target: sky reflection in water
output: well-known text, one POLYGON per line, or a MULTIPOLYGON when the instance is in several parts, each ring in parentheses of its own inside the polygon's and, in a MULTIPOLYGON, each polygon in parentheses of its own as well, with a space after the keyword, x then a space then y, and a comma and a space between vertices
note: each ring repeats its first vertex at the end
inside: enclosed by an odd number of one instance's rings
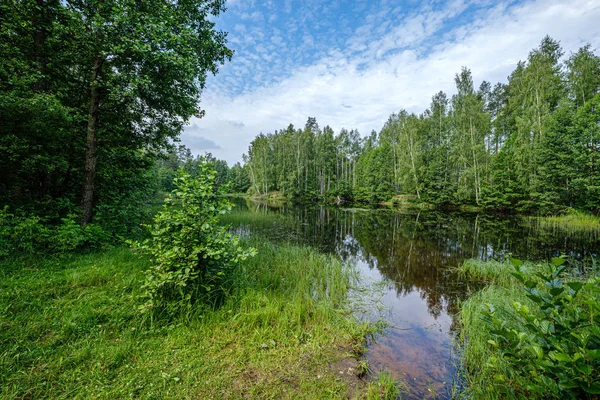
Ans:
POLYGON ((559 230, 540 229, 531 219, 455 212, 425 211, 362 210, 321 207, 275 206, 241 200, 236 203, 238 212, 246 210, 279 217, 255 221, 251 225, 233 226, 238 234, 258 233, 274 240, 314 245, 323 251, 336 253, 345 261, 355 263, 366 281, 384 281, 381 303, 385 306, 384 311, 370 313, 371 318, 384 316, 391 326, 369 348, 366 356, 373 371, 387 370, 408 384, 411 398, 449 398, 456 375, 457 356, 453 344, 455 328, 453 323, 459 301, 481 288, 481 283, 462 280, 453 270, 466 258, 502 259, 512 255, 520 259, 541 260, 564 253, 576 261, 585 261, 594 255, 600 244, 600 232, 566 232, 559 230))

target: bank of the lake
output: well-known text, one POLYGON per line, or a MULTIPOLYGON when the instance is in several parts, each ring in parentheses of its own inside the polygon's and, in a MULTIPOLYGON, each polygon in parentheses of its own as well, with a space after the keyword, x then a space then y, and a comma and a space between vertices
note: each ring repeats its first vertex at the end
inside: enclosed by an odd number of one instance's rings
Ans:
POLYGON ((382 207, 394 209, 436 210, 470 212, 475 213, 493 213, 521 215, 529 217, 534 216, 539 225, 545 228, 557 228, 579 230, 600 230, 600 216, 588 212, 569 209, 560 214, 537 216, 530 211, 526 211, 486 208, 475 204, 445 205, 437 205, 423 201, 412 195, 397 195, 385 201, 370 202, 364 199, 358 199, 350 200, 337 197, 330 197, 316 196, 312 197, 300 196, 296 197, 277 191, 252 196, 242 193, 227 194, 229 197, 273 204, 295 203, 308 205, 315 204, 329 206, 340 206, 344 207, 353 206, 369 207, 373 208, 382 207))
POLYGON ((396 390, 387 377, 370 384, 358 377, 366 366, 358 361, 364 339, 373 327, 355 320, 345 301, 353 271, 334 257, 322 254, 310 247, 274 243, 254 237, 244 240, 259 250, 258 255, 244 263, 236 273, 228 299, 220 308, 194 307, 172 320, 154 319, 139 311, 141 288, 149 261, 127 248, 117 248, 86 254, 64 256, 60 258, 30 258, 3 262, 0 266, 0 398, 112 398, 376 398, 386 391, 396 390))
POLYGON ((487 282, 486 287, 470 296, 463 302, 459 313, 460 331, 466 393, 470 398, 491 400, 509 398, 546 399, 597 399, 600 392, 598 377, 600 373, 600 327, 597 322, 600 315, 600 290, 597 270, 592 267, 583 271, 563 264, 566 260, 562 258, 553 258, 551 263, 523 263, 517 259, 510 262, 468 260, 458 269, 464 274, 487 282))
MULTIPOLYGON (((407 392, 403 397, 411 399, 454 399, 471 384, 461 373, 462 350, 455 347, 461 333, 461 307, 491 282, 489 271, 500 271, 501 262, 511 256, 537 263, 565 253, 570 268, 576 274, 586 274, 597 258, 600 247, 600 231, 560 228, 540 224, 539 218, 531 216, 465 212, 458 210, 423 210, 412 208, 377 208, 337 207, 318 204, 302 204, 259 202, 239 199, 232 215, 226 217, 234 226, 234 231, 242 236, 263 235, 278 243, 308 244, 335 255, 345 262, 356 264, 359 271, 366 279, 383 282, 381 300, 389 327, 373 342, 369 343, 365 357, 372 372, 389 371, 393 377, 407 383, 407 392), (482 269, 477 273, 463 274, 457 269, 468 259, 474 259, 482 269)), ((503 274, 493 279, 514 282, 510 270, 502 269, 503 274)))

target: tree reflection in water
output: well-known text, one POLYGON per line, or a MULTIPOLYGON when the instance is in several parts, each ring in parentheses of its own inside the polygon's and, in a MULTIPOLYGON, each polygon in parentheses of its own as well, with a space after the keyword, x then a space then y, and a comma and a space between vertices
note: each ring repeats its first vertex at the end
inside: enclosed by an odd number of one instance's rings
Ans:
POLYGON ((458 303, 482 285, 460 279, 454 270, 464 259, 475 258, 484 260, 505 258, 511 254, 520 259, 542 260, 565 253, 574 260, 585 261, 595 255, 600 243, 600 232, 568 232, 555 229, 540 229, 534 220, 522 217, 457 212, 377 209, 373 210, 344 209, 321 206, 270 205, 246 201, 237 201, 238 210, 249 210, 255 213, 280 215, 275 220, 270 219, 268 223, 233 227, 240 232, 256 232, 274 240, 313 245, 326 252, 336 253, 343 260, 356 263, 363 275, 385 280, 386 288, 382 300, 389 310, 387 317, 392 326, 369 349, 367 357, 373 370, 385 369, 408 382, 413 398, 447 398, 456 372, 452 342, 454 329, 453 323, 458 303))

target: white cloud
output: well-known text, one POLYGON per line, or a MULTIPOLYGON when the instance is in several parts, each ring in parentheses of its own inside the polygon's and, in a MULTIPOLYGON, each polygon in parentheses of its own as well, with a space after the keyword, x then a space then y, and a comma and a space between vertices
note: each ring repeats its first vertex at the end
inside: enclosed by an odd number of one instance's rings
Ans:
MULTIPOLYGON (((428 106, 432 95, 442 89, 451 95, 454 91, 454 76, 463 65, 471 68, 477 86, 482 79, 493 82, 504 81, 518 61, 526 58, 530 50, 538 46, 542 38, 547 34, 560 41, 567 54, 589 41, 595 49, 600 47, 600 7, 595 0, 538 0, 516 5, 502 3, 480 12, 467 24, 439 33, 445 22, 466 7, 462 1, 455 1, 440 11, 425 11, 423 15, 412 15, 397 23, 393 22, 385 34, 373 33, 372 23, 377 24, 378 17, 356 32, 356 36, 346 44, 346 48, 329 50, 326 56, 310 66, 299 67, 288 77, 231 98, 221 91, 208 89, 201 105, 206 109, 206 118, 192 122, 202 129, 202 137, 213 141, 222 148, 212 151, 215 156, 226 159, 230 164, 241 159, 251 140, 259 133, 285 128, 290 122, 299 127, 303 126, 308 116, 316 117, 320 126, 331 125, 337 132, 341 127, 358 128, 364 136, 374 129, 379 130, 390 114, 402 108, 421 113, 428 106)), ((250 60, 254 54, 245 54, 246 59, 250 60)))

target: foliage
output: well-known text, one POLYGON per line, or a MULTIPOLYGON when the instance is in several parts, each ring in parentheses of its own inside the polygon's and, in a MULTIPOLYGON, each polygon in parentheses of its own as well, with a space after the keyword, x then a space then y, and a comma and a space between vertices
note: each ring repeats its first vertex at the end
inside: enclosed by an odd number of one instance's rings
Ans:
POLYGON ((520 260, 512 260, 515 269, 512 274, 518 283, 499 282, 509 287, 505 289, 493 285, 463 304, 461 311, 464 333, 467 338, 465 353, 465 364, 472 367, 480 363, 479 370, 473 378, 472 392, 485 388, 490 398, 509 396, 515 398, 592 398, 600 392, 597 377, 600 372, 600 329, 596 321, 600 315, 600 290, 598 278, 592 277, 585 281, 567 279, 563 276, 567 268, 562 258, 554 258, 551 265, 539 265, 534 269, 525 270, 520 260), (482 318, 480 323, 474 318, 482 318))
POLYGON ((243 193, 248 189, 249 183, 249 178, 239 163, 236 164, 230 169, 225 161, 216 159, 210 152, 202 156, 198 155, 194 157, 190 149, 183 145, 178 146, 170 146, 163 155, 162 153, 154 165, 154 175, 153 179, 157 181, 156 188, 159 192, 170 192, 175 189, 174 184, 174 179, 177 175, 179 169, 183 170, 193 178, 197 177, 203 173, 203 164, 210 163, 216 171, 216 179, 215 183, 216 187, 228 190, 232 190, 236 193, 243 193))
POLYGON ((4 399, 37 398, 65 399, 94 397, 101 398, 269 398, 286 399, 343 398, 348 387, 331 368, 344 354, 338 348, 348 348, 364 337, 361 324, 335 305, 344 304, 350 269, 336 258, 319 253, 313 248, 276 244, 254 238, 250 244, 260 250, 258 255, 246 261, 236 277, 241 278, 234 294, 218 310, 191 310, 168 324, 155 320, 153 324, 137 311, 149 260, 123 247, 87 254, 73 254, 59 260, 52 258, 36 258, 0 263, 0 397, 4 399), (326 296, 311 297, 314 288, 326 296))
POLYGON ((73 213, 61 219, 59 224, 48 224, 46 220, 38 215, 21 212, 10 212, 6 205, 0 212, 0 257, 38 254, 43 253, 62 254, 79 249, 98 247, 110 241, 109 237, 100 226, 93 224, 82 227, 77 221, 77 216, 73 213))
MULTIPOLYGON (((111 227, 119 227, 110 214, 136 198, 135 177, 145 176, 157 154, 178 136, 183 126, 191 117, 203 115, 198 106, 207 75, 218 71, 218 66, 230 58, 233 52, 226 47, 226 33, 216 30, 214 18, 224 10, 224 1, 200 0, 182 2, 101 0, 63 1, 8 0, 1 4, 2 26, 0 33, 0 138, 0 204, 18 208, 25 207, 41 217, 51 217, 56 222, 74 210, 55 205, 82 205, 81 222, 85 224, 92 222, 93 211, 101 212, 105 223, 109 218, 111 227)), ((119 215, 119 219, 137 220, 119 215)))
POLYGON ((181 170, 174 182, 176 188, 165 200, 163 210, 156 214, 153 225, 147 226, 152 237, 142 242, 133 242, 134 247, 152 257, 153 264, 148 273, 145 289, 148 300, 145 305, 145 309, 169 309, 170 300, 174 300, 175 307, 186 306, 198 300, 216 302, 221 301, 227 287, 232 271, 239 262, 257 253, 254 249, 243 250, 238 244, 238 239, 227 232, 227 228, 218 226, 218 216, 230 212, 232 205, 227 201, 218 197, 221 193, 215 190, 217 173, 210 163, 202 163, 202 173, 196 178, 181 170))

